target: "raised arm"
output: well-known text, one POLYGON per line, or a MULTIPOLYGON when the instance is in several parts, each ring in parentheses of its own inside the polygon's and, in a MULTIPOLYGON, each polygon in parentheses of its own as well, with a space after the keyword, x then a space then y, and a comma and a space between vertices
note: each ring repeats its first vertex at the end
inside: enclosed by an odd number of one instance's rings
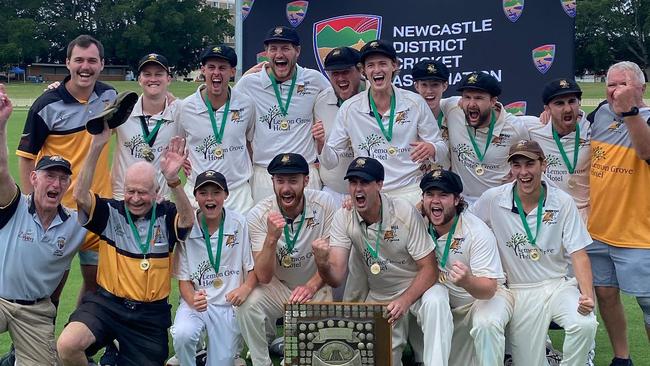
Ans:
MULTIPOLYGON (((285 220, 281 213, 276 211, 269 212, 267 219, 267 224, 266 235, 263 241, 263 245, 260 251, 254 252, 255 266, 254 270, 259 282, 265 284, 270 282, 275 272, 277 243, 283 233, 283 229, 286 224, 285 220)), ((251 236, 253 231, 260 232, 260 228, 255 228, 251 227, 251 236)))
POLYGON ((0 83, 0 208, 9 205, 16 195, 17 189, 14 180, 9 173, 8 160, 7 133, 6 128, 8 121, 13 109, 11 102, 6 94, 4 85, 0 83))
POLYGON ((169 145, 164 152, 160 162, 161 171, 166 180, 168 187, 170 187, 175 203, 178 215, 178 226, 181 228, 192 228, 194 221, 193 209, 185 193, 178 174, 187 159, 188 154, 185 148, 185 139, 175 135, 170 141, 169 145))
POLYGON ((312 243, 312 246, 315 259, 321 279, 327 284, 333 287, 339 287, 345 279, 347 271, 348 259, 350 250, 342 247, 330 247, 328 239, 319 238, 312 243))
POLYGON ((92 209, 93 199, 90 189, 98 159, 104 147, 111 137, 111 131, 105 121, 103 133, 97 135, 93 135, 91 145, 82 169, 78 177, 73 193, 78 209, 89 215, 92 209))

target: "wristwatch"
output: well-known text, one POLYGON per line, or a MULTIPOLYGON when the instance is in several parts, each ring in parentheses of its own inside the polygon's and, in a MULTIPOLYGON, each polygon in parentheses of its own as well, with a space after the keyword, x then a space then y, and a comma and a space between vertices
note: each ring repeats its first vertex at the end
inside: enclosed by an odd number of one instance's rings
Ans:
POLYGON ((621 116, 624 117, 635 116, 639 114, 639 108, 635 106, 631 108, 630 111, 621 113, 621 116))
POLYGON ((181 180, 179 178, 177 181, 171 182, 167 181, 167 186, 171 188, 175 188, 181 184, 181 180))

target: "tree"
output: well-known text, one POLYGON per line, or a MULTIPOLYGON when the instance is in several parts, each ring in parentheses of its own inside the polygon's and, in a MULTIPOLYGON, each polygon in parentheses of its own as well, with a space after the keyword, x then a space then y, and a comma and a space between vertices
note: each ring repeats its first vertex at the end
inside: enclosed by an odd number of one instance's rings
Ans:
POLYGON ((582 74, 588 70, 603 74, 612 63, 624 60, 636 62, 648 73, 650 66, 650 0, 584 0, 579 2, 576 20, 576 74, 582 74))

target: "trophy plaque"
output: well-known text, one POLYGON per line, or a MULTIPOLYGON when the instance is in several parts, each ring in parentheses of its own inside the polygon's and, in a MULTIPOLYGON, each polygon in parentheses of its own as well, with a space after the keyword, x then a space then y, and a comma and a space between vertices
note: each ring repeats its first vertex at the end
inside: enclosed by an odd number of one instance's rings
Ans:
POLYGON ((383 315, 387 312, 386 308, 387 304, 367 303, 324 303, 290 304, 285 305, 284 333, 285 341, 284 353, 285 365, 342 366, 391 366, 392 361, 391 346, 391 326, 383 315))

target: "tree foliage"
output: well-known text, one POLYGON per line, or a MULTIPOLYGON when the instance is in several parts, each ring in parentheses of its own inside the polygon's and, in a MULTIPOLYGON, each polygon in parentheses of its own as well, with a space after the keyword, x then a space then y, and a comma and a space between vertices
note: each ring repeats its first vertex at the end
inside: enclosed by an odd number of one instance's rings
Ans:
POLYGON ((583 0, 578 2, 578 13, 576 19, 576 73, 581 74, 588 70, 600 73, 606 71, 608 66, 615 62, 626 60, 638 63, 642 69, 650 70, 650 0, 583 0))
POLYGON ((65 62, 67 43, 80 34, 91 34, 100 40, 105 48, 105 60, 107 64, 128 64, 135 68, 138 61, 145 53, 156 52, 165 55, 178 73, 185 74, 196 68, 200 51, 204 46, 223 42, 224 37, 233 35, 233 27, 228 22, 230 16, 227 10, 210 7, 201 0, 51 0, 47 1, 25 0, 3 0, 0 4, 0 65, 15 64, 26 64, 34 62, 65 62))

